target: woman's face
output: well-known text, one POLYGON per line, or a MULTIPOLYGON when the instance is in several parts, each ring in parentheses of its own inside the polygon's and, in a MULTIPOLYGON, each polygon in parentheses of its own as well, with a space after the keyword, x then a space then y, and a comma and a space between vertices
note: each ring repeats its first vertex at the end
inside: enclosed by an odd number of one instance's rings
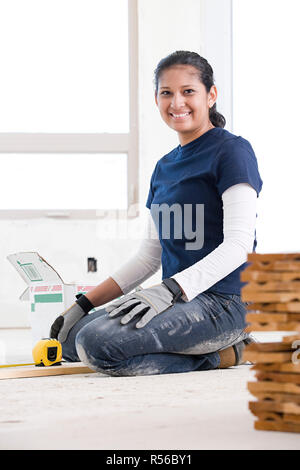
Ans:
POLYGON ((177 131, 181 145, 184 145, 198 137, 213 127, 209 119, 209 109, 215 103, 217 96, 216 86, 212 87, 208 94, 206 88, 199 79, 199 71, 192 66, 188 65, 177 65, 169 68, 162 72, 155 100, 162 118, 168 126, 177 131))

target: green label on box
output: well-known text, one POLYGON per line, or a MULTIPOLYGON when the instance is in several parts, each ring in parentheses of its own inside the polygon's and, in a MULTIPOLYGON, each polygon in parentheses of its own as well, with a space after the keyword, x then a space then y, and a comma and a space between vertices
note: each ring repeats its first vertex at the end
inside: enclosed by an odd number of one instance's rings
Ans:
POLYGON ((34 299, 35 303, 44 303, 59 302, 63 302, 63 294, 46 294, 42 295, 34 295, 34 299))

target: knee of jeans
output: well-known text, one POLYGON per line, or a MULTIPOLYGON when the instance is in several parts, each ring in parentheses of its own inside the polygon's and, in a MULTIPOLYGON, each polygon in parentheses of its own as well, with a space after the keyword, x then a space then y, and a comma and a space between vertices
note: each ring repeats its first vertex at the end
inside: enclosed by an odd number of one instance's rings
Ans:
POLYGON ((75 345, 78 356, 81 361, 93 369, 100 371, 104 371, 114 365, 116 361, 112 358, 109 352, 109 348, 106 341, 101 336, 98 331, 96 334, 94 327, 93 329, 89 324, 84 327, 77 333, 75 341, 75 345))

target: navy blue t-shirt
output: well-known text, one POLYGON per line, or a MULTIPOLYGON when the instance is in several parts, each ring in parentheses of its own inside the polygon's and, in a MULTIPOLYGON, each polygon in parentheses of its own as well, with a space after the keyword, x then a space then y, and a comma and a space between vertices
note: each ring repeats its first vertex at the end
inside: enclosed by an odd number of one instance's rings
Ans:
MULTIPOLYGON (((168 278, 189 267, 209 254, 223 242, 223 212, 222 193, 231 186, 241 183, 247 183, 253 187, 259 196, 262 185, 255 154, 249 142, 243 138, 235 135, 221 128, 213 128, 195 140, 183 146, 178 146, 158 161, 152 175, 149 193, 146 205, 150 210, 159 235, 162 251, 162 279, 168 278)), ((205 291, 240 295, 240 289, 245 284, 240 281, 240 273, 248 265, 245 263, 205 291)), ((257 244, 255 235, 253 250, 254 252, 257 244)))

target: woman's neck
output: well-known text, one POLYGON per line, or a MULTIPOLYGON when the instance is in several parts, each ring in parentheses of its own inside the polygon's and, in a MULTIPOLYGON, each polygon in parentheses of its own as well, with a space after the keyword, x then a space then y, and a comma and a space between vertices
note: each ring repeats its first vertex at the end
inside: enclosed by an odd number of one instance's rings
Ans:
POLYGON ((200 129, 198 129, 192 133, 178 133, 180 145, 182 146, 186 145, 194 140, 195 140, 210 130, 215 127, 210 121, 206 126, 200 129))

